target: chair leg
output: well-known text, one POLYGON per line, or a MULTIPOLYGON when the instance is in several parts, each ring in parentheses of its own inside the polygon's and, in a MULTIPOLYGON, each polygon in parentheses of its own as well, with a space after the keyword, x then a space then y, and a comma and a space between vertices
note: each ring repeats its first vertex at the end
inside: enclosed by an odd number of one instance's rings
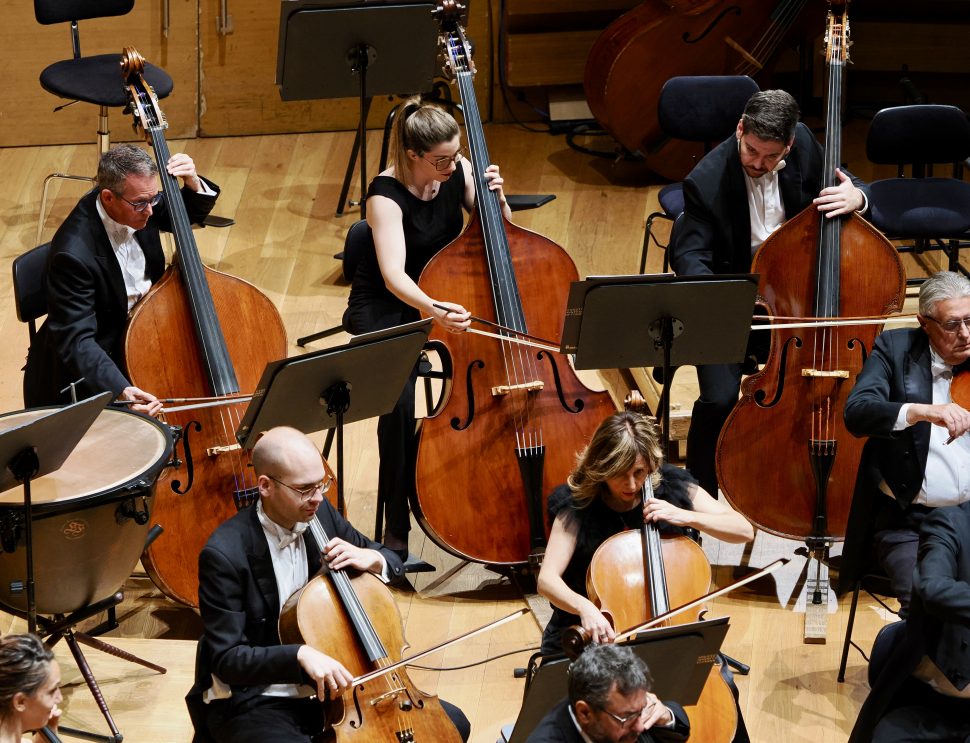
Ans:
POLYGON ((40 246, 47 208, 48 192, 51 181, 56 179, 92 182, 96 181, 93 177, 59 173, 52 173, 45 177, 43 188, 35 244, 40 246))
MULTIPOLYGON (((55 179, 82 181, 93 183, 97 180, 93 177, 59 173, 52 173, 45 178, 44 182, 35 244, 41 244, 44 223, 45 219, 50 182, 55 179)), ((105 106, 99 106, 99 124, 97 134, 98 159, 110 149, 109 108, 105 106)))
POLYGON ((852 600, 847 625, 846 632, 837 679, 839 683, 843 683, 845 679, 845 673, 847 665, 847 658, 851 641, 858 601, 861 584, 857 582, 853 591, 852 600))
POLYGON ((647 217, 642 247, 639 273, 644 275, 646 266, 648 248, 651 238, 657 246, 665 250, 663 270, 667 272, 668 260, 666 254, 666 246, 662 245, 652 234, 653 224, 656 219, 661 218, 673 222, 673 220, 666 212, 653 212, 647 217))

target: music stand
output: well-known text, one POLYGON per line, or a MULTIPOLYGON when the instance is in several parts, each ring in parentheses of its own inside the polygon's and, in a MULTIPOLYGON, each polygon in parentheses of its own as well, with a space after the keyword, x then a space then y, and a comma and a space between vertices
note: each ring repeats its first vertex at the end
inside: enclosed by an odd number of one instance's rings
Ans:
POLYGON ((343 424, 379 416, 392 410, 406 384, 430 333, 432 320, 426 319, 385 330, 359 335, 346 344, 272 362, 265 369, 236 434, 237 439, 244 448, 252 449, 263 430, 282 425, 290 426, 307 433, 336 428, 338 511, 345 515, 343 464, 343 424))
POLYGON ((669 443, 669 402, 672 366, 735 363, 743 360, 751 326, 758 276, 749 274, 689 276, 679 277, 664 274, 592 277, 571 283, 563 329, 561 353, 575 354, 575 369, 625 368, 662 365, 664 376, 658 415, 662 422, 662 446, 666 455, 669 443))
MULTIPOLYGON (((662 700, 672 700, 684 705, 691 705, 697 702, 728 629, 728 616, 691 623, 647 630, 626 643, 650 668, 654 677, 652 692, 662 700)), ((570 661, 562 654, 543 657, 537 654, 530 659, 522 707, 509 735, 504 727, 502 733, 504 743, 524 743, 550 709, 567 696, 567 671, 570 661)))
POLYGON ((344 0, 282 0, 281 7, 276 81, 284 101, 359 97, 359 122, 336 212, 341 217, 358 151, 360 159, 361 218, 366 218, 366 122, 373 96, 430 91, 437 66, 438 25, 432 14, 436 7, 434 3, 379 2, 374 4, 344 0))

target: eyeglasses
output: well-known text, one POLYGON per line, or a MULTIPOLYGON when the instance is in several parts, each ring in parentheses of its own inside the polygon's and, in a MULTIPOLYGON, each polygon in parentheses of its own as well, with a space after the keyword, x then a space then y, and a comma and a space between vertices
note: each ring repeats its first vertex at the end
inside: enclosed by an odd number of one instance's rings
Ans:
POLYGON ((318 483, 304 488, 298 488, 283 481, 271 475, 266 475, 270 479, 292 491, 300 496, 301 502, 305 502, 311 499, 317 492, 326 493, 330 488, 333 482, 334 478, 328 475, 325 479, 318 483))
POLYGON ((462 147, 454 156, 440 156, 433 159, 429 159, 423 156, 426 161, 433 165, 438 172, 445 172, 450 166, 453 163, 457 164, 461 159, 467 156, 466 150, 462 147))
POLYGON ((620 726, 625 726, 637 719, 644 714, 646 710, 653 706, 653 702, 648 702, 640 711, 624 716, 619 716, 605 709, 600 710, 616 721, 620 726))
POLYGON ((145 211, 149 206, 154 207, 160 203, 164 196, 163 191, 159 191, 151 199, 135 202, 129 201, 119 194, 115 194, 120 199, 130 205, 135 211, 140 213, 145 211))
POLYGON ((940 321, 930 316, 925 316, 936 323, 946 332, 952 334, 958 333, 962 326, 970 331, 970 317, 966 317, 961 319, 953 319, 945 321, 940 321))

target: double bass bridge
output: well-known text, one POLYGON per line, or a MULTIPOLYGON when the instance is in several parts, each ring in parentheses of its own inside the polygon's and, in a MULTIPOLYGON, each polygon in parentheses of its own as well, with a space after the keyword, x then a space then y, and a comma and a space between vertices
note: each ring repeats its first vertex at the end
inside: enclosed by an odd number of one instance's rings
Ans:
POLYGON ((490 393, 494 396, 502 396, 521 391, 529 393, 536 393, 544 390, 544 383, 541 379, 518 384, 493 386, 490 393))
POLYGON ((851 373, 847 370, 823 370, 804 368, 801 371, 801 376, 809 378, 826 378, 849 379, 851 373))

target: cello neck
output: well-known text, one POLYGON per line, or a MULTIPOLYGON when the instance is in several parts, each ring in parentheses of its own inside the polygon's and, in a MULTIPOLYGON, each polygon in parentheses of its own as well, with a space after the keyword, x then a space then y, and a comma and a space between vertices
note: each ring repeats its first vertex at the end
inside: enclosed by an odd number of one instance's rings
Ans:
MULTIPOLYGON (((823 162, 822 188, 839 185, 836 169, 840 167, 842 135, 841 130, 843 78, 843 70, 848 58, 848 20, 846 12, 847 1, 831 2, 825 37, 828 75, 826 115, 826 132, 823 162)), ((819 233, 818 288, 816 295, 816 317, 835 317, 840 315, 841 231, 842 218, 830 219, 822 218, 819 233)))
MULTIPOLYGON (((348 575, 342 570, 329 570, 329 577, 352 625, 370 661, 374 663, 388 657, 388 653, 355 591, 348 575)), ((308 530, 316 547, 321 553, 330 540, 319 520, 315 516, 310 520, 308 530)), ((307 544, 309 550, 314 544, 307 544)))
MULTIPOLYGON (((649 587, 650 601, 654 616, 665 614, 670 609, 662 549, 661 537, 658 526, 652 522, 645 522, 641 529, 646 585, 649 587)), ((649 502, 654 496, 651 476, 648 476, 642 488, 642 506, 649 502)))
POLYGON ((474 88, 470 49, 461 26, 456 23, 444 35, 449 66, 459 89, 476 194, 476 212, 482 228, 497 320, 501 324, 520 333, 527 332, 522 302, 513 267, 502 207, 496 194, 488 188, 485 170, 491 164, 474 88))
POLYGON ((176 178, 166 171, 170 153, 164 133, 167 123, 158 105, 157 97, 142 75, 144 60, 134 49, 126 48, 122 62, 132 112, 135 118, 135 126, 142 128, 153 148, 176 247, 176 252, 189 302, 196 332, 212 393, 218 397, 239 392, 239 386, 205 274, 205 268, 202 262, 176 178))

